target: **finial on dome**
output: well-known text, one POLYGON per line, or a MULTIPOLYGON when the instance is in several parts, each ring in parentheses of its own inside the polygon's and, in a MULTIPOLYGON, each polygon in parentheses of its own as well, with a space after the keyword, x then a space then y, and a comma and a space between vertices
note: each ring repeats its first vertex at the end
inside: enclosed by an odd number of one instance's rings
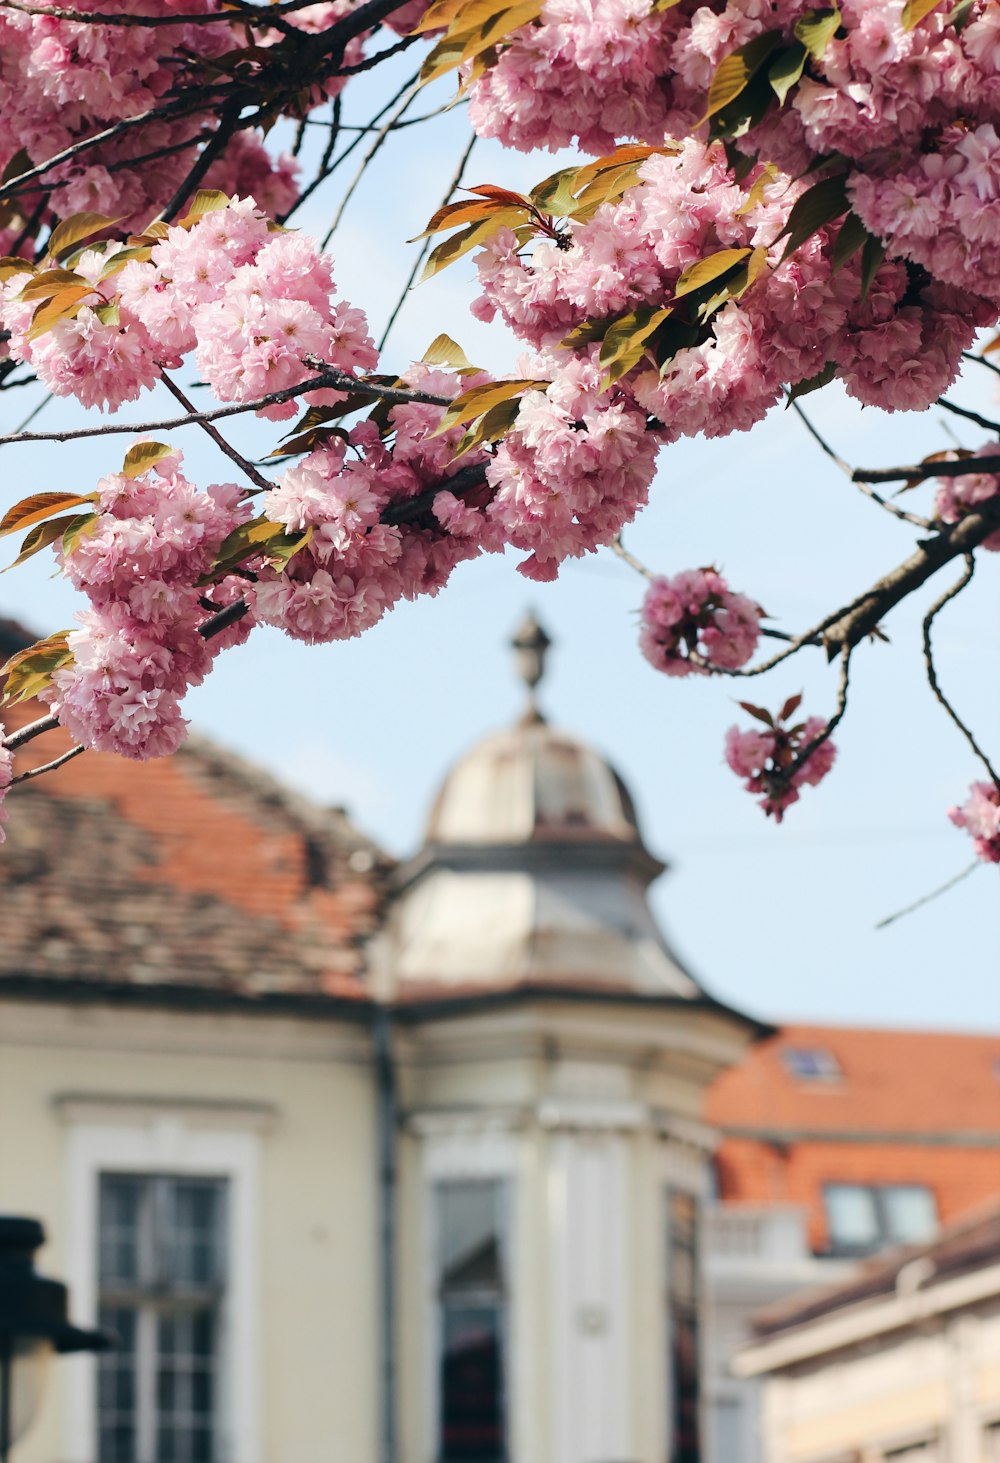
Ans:
POLYGON ((544 674, 546 653, 553 642, 533 614, 529 612, 510 642, 514 650, 518 672, 528 689, 529 697, 527 720, 542 720, 537 704, 535 691, 544 674))

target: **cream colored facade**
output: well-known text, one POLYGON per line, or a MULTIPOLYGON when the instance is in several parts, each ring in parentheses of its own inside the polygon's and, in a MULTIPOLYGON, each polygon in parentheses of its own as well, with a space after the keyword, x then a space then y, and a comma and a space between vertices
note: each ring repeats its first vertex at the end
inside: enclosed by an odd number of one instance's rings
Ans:
MULTIPOLYGON (((49 1236, 38 1267, 68 1281, 73 1314, 93 1320, 95 1313, 96 1177, 100 1171, 210 1175, 230 1181, 228 1250, 231 1270, 224 1311, 222 1400, 219 1419, 220 1463, 319 1463, 323 1459, 373 1460, 376 1456, 376 1230, 375 1115, 367 1033, 355 1024, 286 1017, 182 1012, 45 1001, 0 1003, 0 1209, 42 1218, 49 1236)), ((46 1405, 14 1454, 18 1463, 96 1463, 94 1360, 82 1355, 54 1363, 46 1405)))
POLYGON ((996 1463, 1000 1456, 1000 1248, 995 1239, 973 1268, 936 1277, 932 1250, 900 1267, 894 1292, 823 1313, 811 1321, 773 1334, 743 1352, 735 1364, 739 1373, 764 1377, 763 1438, 765 1463, 996 1463))

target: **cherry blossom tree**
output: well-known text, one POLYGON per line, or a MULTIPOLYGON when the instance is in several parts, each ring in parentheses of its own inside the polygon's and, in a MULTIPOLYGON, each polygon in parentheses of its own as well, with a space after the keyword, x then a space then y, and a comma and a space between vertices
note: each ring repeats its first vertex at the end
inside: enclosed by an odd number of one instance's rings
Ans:
POLYGON ((603 548, 618 553, 646 581, 639 646, 651 665, 670 676, 757 677, 799 654, 823 654, 832 665, 831 710, 742 705, 750 721, 725 733, 726 762, 775 819, 835 765, 833 733, 847 712, 851 661, 893 609, 953 562, 961 573, 926 611, 922 641, 930 689, 986 772, 950 817, 973 837, 978 858, 1000 863, 1000 778, 941 686, 931 640, 936 617, 971 580, 981 554, 1000 549, 999 428, 947 398, 965 357, 998 374, 987 334, 1000 317, 1000 12, 995 0, 850 0, 820 9, 800 0, 294 0, 88 0, 79 6, 0 0, 0 240, 5 389, 31 380, 108 418, 76 430, 12 433, 2 443, 104 438, 108 472, 89 493, 29 492, 5 512, 0 534, 23 534, 18 561, 47 550, 84 599, 77 625, 15 655, 5 667, 7 704, 38 698, 49 713, 0 737, 0 792, 91 747, 140 759, 172 753, 184 738, 183 694, 210 673, 215 657, 265 623, 312 644, 362 634, 400 600, 439 592, 458 563, 513 548, 528 579, 552 580, 565 561, 603 548), (779 628, 763 612, 767 586, 730 586, 713 565, 652 572, 625 547, 621 534, 646 502, 659 458, 680 438, 743 432, 781 405, 792 405, 829 456, 910 541, 878 581, 810 626, 779 628), (363 307, 338 295, 330 254, 294 227, 295 213, 356 149, 390 143, 414 97, 451 74, 476 134, 524 152, 577 148, 576 160, 525 191, 456 182, 429 220, 419 258, 426 278, 469 254, 480 280, 472 314, 511 334, 511 370, 497 380, 465 358, 451 320, 418 363, 389 362, 372 341, 363 307), (983 426, 984 445, 884 469, 854 468, 817 435, 802 401, 834 380, 862 405, 921 412, 936 403, 983 426), (421 69, 359 133, 345 129, 342 101, 354 78, 413 48, 421 69), (178 438, 186 429, 206 432, 233 465, 233 482, 198 486, 185 474, 178 438), (239 430, 249 415, 288 425, 263 463, 248 457, 239 430), (61 725, 74 743, 48 763, 18 771, 17 749, 61 725), (179 403, 175 417, 120 421, 119 410, 161 384, 179 403), (217 403, 197 410, 176 379, 191 361, 217 403), (297 162, 308 128, 324 129, 323 157, 308 178, 297 162), (277 121, 296 127, 290 156, 267 143, 277 121), (882 485, 918 490, 919 512, 882 485), (132 438, 122 459, 109 438, 132 438))

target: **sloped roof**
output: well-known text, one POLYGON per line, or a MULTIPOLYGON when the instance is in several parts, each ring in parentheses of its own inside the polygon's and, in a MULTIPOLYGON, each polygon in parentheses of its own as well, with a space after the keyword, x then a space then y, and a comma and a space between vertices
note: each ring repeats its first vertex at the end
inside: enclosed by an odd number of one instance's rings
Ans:
MULTIPOLYGON (((194 735, 175 756, 142 764, 92 752, 10 792, 6 842, 0 849, 0 982, 18 990, 60 980, 70 986, 194 988, 243 996, 335 996, 364 1001, 361 947, 379 918, 389 859, 338 810, 321 810, 228 752, 194 735)), ((17 753, 17 770, 49 760, 69 745, 61 730, 40 737, 17 753)), ((38 716, 43 709, 32 703, 4 714, 8 729, 38 716)), ((0 621, 0 646, 8 654, 19 627, 0 621)))
POLYGON ((769 1337, 840 1311, 885 1297, 891 1297, 907 1287, 900 1273, 910 1267, 911 1287, 924 1289, 985 1267, 996 1266, 1000 1257, 1000 1198, 948 1224, 936 1238, 927 1244, 898 1246, 858 1265, 849 1278, 830 1285, 801 1290, 754 1314, 752 1327, 757 1337, 769 1337))
POLYGON ((720 1075, 708 1095, 707 1118, 726 1132, 792 1137, 813 1134, 951 1135, 1000 1133, 1000 1034, 982 1035, 787 1024, 773 1038, 749 1048, 739 1066, 720 1075), (831 1054, 841 1075, 818 1079, 798 1079, 788 1067, 788 1053, 795 1051, 824 1051, 831 1054))

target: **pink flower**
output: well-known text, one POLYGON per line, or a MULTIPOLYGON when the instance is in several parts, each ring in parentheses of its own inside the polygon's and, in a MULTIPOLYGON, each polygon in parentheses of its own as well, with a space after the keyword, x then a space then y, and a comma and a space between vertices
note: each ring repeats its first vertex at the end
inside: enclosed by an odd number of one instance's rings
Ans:
POLYGON ((965 829, 973 839, 977 856, 985 862, 1000 863, 1000 789, 992 782, 978 782, 973 784, 966 802, 949 810, 948 816, 955 826, 965 829))
MULTIPOLYGON (((821 718, 811 717, 793 727, 786 727, 781 723, 794 714, 801 698, 792 698, 779 719, 770 721, 765 730, 754 729, 743 731, 734 725, 727 731, 725 741, 725 759, 730 768, 743 779, 746 790, 759 797, 760 807, 778 823, 782 821, 785 809, 799 799, 799 788, 804 785, 816 785, 831 771, 837 751, 828 736, 812 750, 803 764, 796 765, 803 753, 825 730, 826 724, 821 718)), ((765 712, 758 717, 763 721, 765 712)))
POLYGON ((751 659, 759 637, 760 607, 744 595, 733 593, 718 572, 711 568, 684 572, 671 579, 658 578, 653 581, 643 603, 640 647, 648 662, 669 675, 682 676, 695 672, 705 673, 715 666, 735 670, 751 659))

